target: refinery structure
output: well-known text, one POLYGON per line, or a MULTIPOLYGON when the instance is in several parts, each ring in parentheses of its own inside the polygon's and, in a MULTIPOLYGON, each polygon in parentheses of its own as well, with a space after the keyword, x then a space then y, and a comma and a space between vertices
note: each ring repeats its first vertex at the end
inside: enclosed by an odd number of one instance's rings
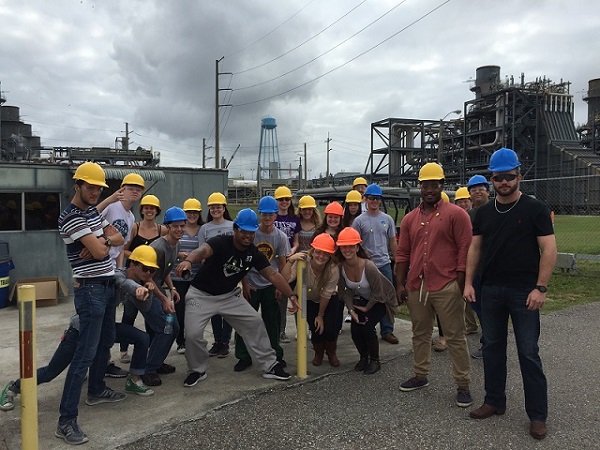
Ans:
POLYGON ((499 66, 485 66, 477 69, 471 90, 476 98, 464 102, 464 109, 451 112, 463 117, 453 119, 423 120, 404 118, 389 118, 371 123, 371 150, 364 173, 391 187, 412 188, 417 186, 417 173, 424 163, 435 161, 443 164, 448 184, 454 186, 465 185, 467 180, 475 174, 486 174, 490 155, 500 147, 509 147, 517 152, 522 163, 521 170, 525 180, 532 180, 522 184, 523 191, 544 200, 554 211, 564 214, 600 213, 600 171, 600 79, 589 80, 589 89, 584 97, 588 104, 588 118, 586 124, 576 127, 573 116, 573 96, 570 92, 570 83, 565 81, 555 82, 543 77, 527 82, 523 73, 516 81, 513 76, 502 80, 499 66))

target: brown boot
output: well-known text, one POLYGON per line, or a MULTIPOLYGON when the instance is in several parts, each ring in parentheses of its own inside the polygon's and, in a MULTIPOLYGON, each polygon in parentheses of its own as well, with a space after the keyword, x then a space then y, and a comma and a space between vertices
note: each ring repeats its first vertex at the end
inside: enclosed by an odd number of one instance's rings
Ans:
POLYGON ((325 342, 316 342, 312 344, 315 352, 315 355, 311 363, 315 366, 319 366, 322 364, 324 356, 325 348, 325 342))
POLYGON ((332 367, 337 367, 341 364, 336 354, 337 346, 337 342, 335 341, 327 341, 329 342, 325 342, 325 349, 328 357, 329 363, 332 367))

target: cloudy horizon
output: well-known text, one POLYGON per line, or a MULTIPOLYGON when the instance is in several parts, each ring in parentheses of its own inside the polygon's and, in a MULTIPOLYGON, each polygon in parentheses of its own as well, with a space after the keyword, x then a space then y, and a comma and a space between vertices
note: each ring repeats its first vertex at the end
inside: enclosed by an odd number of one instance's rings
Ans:
MULTIPOLYGON (((600 78, 600 71, 593 57, 595 32, 600 28, 600 18, 592 1, 539 0, 472 3, 466 0, 430 0, 326 2, 303 0, 274 3, 263 0, 216 2, 103 1, 33 0, 21 4, 0 0, 1 39, 0 80, 6 104, 19 107, 23 121, 32 124, 34 135, 40 136, 43 146, 112 147, 128 121, 132 148, 140 146, 161 152, 161 166, 201 166, 203 138, 207 140, 208 157, 214 157, 215 61, 221 58, 219 83, 222 90, 219 103, 234 105, 221 108, 221 157, 229 160, 239 144, 240 148, 229 167, 231 177, 256 175, 261 118, 268 115, 276 118, 281 168, 295 174, 306 142, 310 178, 325 174, 328 132, 331 139, 330 172, 363 172, 370 152, 371 123, 390 117, 438 120, 474 97, 469 88, 478 66, 500 65, 502 78, 524 74, 526 82, 545 76, 556 82, 569 81, 575 105, 575 123, 587 121, 587 104, 582 100, 590 79, 600 78)), ((215 167, 215 158, 207 159, 207 167, 215 167)))

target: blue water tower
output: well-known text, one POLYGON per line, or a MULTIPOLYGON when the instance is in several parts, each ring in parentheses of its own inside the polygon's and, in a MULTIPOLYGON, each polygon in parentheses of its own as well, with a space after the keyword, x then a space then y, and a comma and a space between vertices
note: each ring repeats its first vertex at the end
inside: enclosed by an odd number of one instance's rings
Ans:
POLYGON ((277 123, 275 118, 268 116, 264 116, 261 121, 261 130, 259 152, 259 170, 257 173, 257 179, 280 179, 280 159, 277 136, 277 123))

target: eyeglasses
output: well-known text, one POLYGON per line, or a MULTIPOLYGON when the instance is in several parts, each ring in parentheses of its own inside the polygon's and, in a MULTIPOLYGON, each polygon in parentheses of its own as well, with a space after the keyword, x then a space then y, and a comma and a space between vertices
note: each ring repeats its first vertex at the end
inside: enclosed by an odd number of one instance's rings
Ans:
POLYGON ((517 174, 499 174, 491 177, 492 180, 496 182, 500 182, 505 181, 511 182, 515 180, 518 176, 517 174))
POLYGON ((381 197, 377 196, 366 196, 365 198, 370 201, 377 201, 382 199, 381 197))
POLYGON ((291 198, 280 198, 278 199, 277 200, 277 201, 282 202, 290 202, 291 200, 291 198))
POLYGON ((150 273, 148 274, 153 274, 155 273, 157 269, 153 267, 149 267, 144 265, 140 263, 138 263, 137 266, 141 268, 143 272, 150 273))

